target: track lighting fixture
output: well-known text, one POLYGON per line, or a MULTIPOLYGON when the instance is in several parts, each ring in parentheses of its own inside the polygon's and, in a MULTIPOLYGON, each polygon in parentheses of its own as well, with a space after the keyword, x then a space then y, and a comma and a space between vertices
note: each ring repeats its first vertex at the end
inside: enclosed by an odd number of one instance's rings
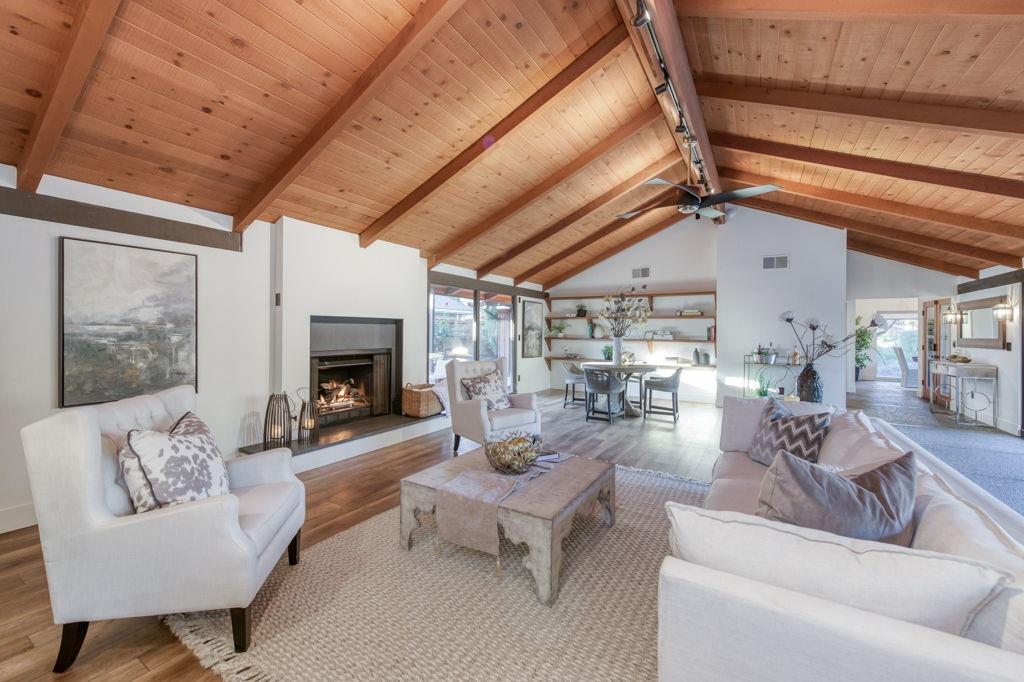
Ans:
POLYGON ((651 17, 644 0, 637 0, 637 9, 636 14, 633 18, 632 25, 637 28, 641 28, 647 26, 651 21, 651 17))
POLYGON ((668 82, 666 81, 656 86, 654 91, 656 95, 660 96, 665 93, 668 89, 668 82))

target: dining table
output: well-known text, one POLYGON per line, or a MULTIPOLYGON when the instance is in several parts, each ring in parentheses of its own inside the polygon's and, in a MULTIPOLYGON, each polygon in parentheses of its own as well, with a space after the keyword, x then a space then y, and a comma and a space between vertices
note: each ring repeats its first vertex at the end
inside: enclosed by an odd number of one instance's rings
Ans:
POLYGON ((659 369, 658 365, 639 363, 625 363, 615 364, 610 361, 592 361, 581 363, 581 367, 606 370, 616 374, 620 379, 628 384, 631 376, 640 375, 640 396, 641 410, 628 399, 624 397, 623 411, 626 418, 643 417, 642 407, 643 395, 643 377, 659 369))

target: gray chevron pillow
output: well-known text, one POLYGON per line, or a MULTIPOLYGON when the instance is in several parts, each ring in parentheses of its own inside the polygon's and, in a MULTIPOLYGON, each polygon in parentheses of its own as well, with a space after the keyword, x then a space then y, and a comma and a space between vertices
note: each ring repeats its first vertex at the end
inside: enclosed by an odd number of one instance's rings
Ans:
MULTIPOLYGON (((829 426, 831 414, 826 413, 800 416, 787 415, 767 420, 763 417, 748 454, 751 459, 766 466, 770 466, 778 452, 782 450, 813 463, 817 460, 829 426)), ((771 405, 766 406, 767 414, 771 405)))

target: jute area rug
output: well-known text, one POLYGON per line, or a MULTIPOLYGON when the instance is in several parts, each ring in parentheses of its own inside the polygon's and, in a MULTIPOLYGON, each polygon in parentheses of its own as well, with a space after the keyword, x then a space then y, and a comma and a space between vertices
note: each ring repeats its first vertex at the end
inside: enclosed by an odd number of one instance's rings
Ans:
POLYGON ((605 526, 598 507, 586 519, 577 519, 565 546, 560 595, 552 608, 537 603, 533 579, 521 565, 525 550, 502 540, 503 577, 496 576, 494 557, 449 545, 434 553, 435 528, 429 515, 414 535, 411 551, 400 550, 398 508, 385 512, 304 551, 299 566, 278 565, 255 600, 251 649, 235 655, 227 612, 168 616, 169 627, 203 664, 229 680, 654 680, 657 675, 657 600, 659 567, 669 550, 665 501, 702 505, 707 485, 661 473, 618 467, 617 472, 617 519, 614 528, 605 526))

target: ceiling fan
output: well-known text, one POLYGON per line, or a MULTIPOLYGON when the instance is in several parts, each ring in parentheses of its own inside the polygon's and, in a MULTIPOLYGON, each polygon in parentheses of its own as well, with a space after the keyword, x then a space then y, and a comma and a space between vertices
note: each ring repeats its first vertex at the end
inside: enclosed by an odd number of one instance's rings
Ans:
POLYGON ((653 178, 642 184, 676 187, 679 191, 677 196, 653 206, 620 214, 619 218, 628 219, 646 211, 673 206, 681 213, 694 215, 697 220, 702 216, 709 218, 718 218, 727 214, 713 207, 729 201, 754 197, 766 193, 782 189, 780 186, 772 184, 752 187, 709 195, 701 198, 698 188, 679 184, 660 178, 653 178))

